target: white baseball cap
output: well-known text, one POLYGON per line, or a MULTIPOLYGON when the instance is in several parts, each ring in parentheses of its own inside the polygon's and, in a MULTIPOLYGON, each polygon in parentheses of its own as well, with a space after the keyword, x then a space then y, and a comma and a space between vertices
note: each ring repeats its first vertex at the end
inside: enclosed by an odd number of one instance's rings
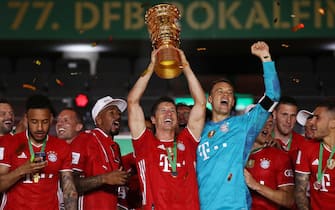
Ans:
POLYGON ((297 115, 297 121, 300 125, 305 126, 306 122, 309 117, 313 116, 313 113, 306 110, 300 110, 297 115))
POLYGON ((123 112, 125 111, 127 107, 127 103, 125 100, 121 99, 113 99, 113 98, 109 96, 106 96, 98 100, 97 101, 92 109, 92 117, 95 124, 96 124, 96 118, 101 111, 106 108, 112 105, 113 105, 117 106, 120 111, 123 112))

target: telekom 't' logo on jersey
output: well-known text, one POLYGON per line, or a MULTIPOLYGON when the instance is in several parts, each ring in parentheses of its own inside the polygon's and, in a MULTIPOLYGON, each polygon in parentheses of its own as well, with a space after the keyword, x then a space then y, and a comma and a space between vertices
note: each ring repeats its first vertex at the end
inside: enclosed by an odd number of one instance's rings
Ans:
POLYGON ((209 159, 209 157, 208 153, 210 152, 209 143, 210 142, 206 142, 202 144, 197 145, 199 146, 198 147, 199 156, 203 158, 204 161, 208 159, 209 159))
POLYGON ((325 187, 330 186, 331 182, 330 184, 330 174, 323 174, 323 176, 321 182, 321 187, 320 189, 316 189, 316 188, 314 189, 319 190, 324 192, 328 192, 328 189, 325 187))
MULTIPOLYGON (((165 172, 171 172, 171 166, 169 162, 168 157, 166 154, 160 154, 159 162, 159 166, 164 168, 163 169, 162 171, 165 172)), ((181 167, 181 164, 177 162, 176 166, 179 167, 181 167)))

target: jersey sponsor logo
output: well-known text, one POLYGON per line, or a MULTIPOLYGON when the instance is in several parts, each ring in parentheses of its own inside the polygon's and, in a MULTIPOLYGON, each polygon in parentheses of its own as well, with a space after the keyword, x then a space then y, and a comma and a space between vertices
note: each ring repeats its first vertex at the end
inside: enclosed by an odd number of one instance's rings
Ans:
POLYGON ((17 157, 21 159, 26 159, 27 157, 27 155, 23 152, 17 157))
MULTIPOLYGON (((160 163, 159 161, 159 166, 162 167, 162 171, 165 172, 171 172, 171 164, 169 163, 168 156, 165 154, 160 154, 160 159, 159 157, 160 163)), ((181 164, 177 162, 176 166, 180 168, 181 166, 181 164)))
MULTIPOLYGON (((31 174, 27 174, 26 173, 25 178, 22 182, 26 184, 29 184, 34 183, 33 180, 33 175, 31 174)), ((39 179, 52 179, 54 176, 54 174, 52 174, 40 173, 39 175, 39 179)))
POLYGON ((315 186, 313 186, 315 190, 319 190, 324 192, 328 192, 329 190, 328 191, 327 187, 331 187, 330 178, 330 174, 323 174, 323 176, 320 184, 322 185, 317 187, 315 186))
POLYGON ((4 148, 2 147, 0 147, 0 160, 3 160, 4 156, 4 148))
POLYGON ((264 169, 266 169, 270 167, 270 163, 271 161, 265 158, 262 158, 260 163, 260 167, 264 169))
POLYGON ((52 162, 56 162, 57 160, 57 153, 54 151, 49 151, 47 152, 48 156, 47 156, 49 161, 52 162))
POLYGON ((80 153, 74 152, 72 152, 72 164, 78 164, 79 162, 80 157, 80 153))
POLYGON ((287 177, 293 177, 294 176, 293 171, 292 169, 287 169, 284 171, 284 175, 287 177))
POLYGON ((210 152, 209 143, 210 142, 205 142, 203 143, 198 145, 198 150, 199 156, 203 158, 204 161, 210 158, 208 154, 210 152))

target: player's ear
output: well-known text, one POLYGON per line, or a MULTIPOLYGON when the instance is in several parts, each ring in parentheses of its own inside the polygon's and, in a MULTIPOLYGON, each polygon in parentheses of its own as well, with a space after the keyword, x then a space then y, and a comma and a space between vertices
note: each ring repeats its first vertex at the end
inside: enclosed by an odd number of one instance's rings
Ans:
POLYGON ((213 100, 211 95, 209 95, 207 100, 211 105, 213 100))

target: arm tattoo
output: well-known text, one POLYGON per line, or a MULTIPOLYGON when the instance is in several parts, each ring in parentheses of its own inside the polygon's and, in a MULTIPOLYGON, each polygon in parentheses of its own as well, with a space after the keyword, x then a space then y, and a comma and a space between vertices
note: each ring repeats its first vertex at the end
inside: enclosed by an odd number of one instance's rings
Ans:
POLYGON ((102 181, 102 177, 100 176, 85 177, 81 177, 80 173, 76 171, 74 173, 74 177, 76 188, 79 194, 82 194, 88 191, 94 190, 95 189, 103 185, 102 181))
POLYGON ((308 183, 309 183, 309 174, 295 173, 295 199, 299 210, 309 210, 309 201, 306 195, 308 183))
POLYGON ((74 184, 73 176, 71 171, 64 171, 66 172, 61 172, 61 182, 63 193, 64 199, 65 209, 70 210, 77 210, 78 199, 78 195, 74 184))

